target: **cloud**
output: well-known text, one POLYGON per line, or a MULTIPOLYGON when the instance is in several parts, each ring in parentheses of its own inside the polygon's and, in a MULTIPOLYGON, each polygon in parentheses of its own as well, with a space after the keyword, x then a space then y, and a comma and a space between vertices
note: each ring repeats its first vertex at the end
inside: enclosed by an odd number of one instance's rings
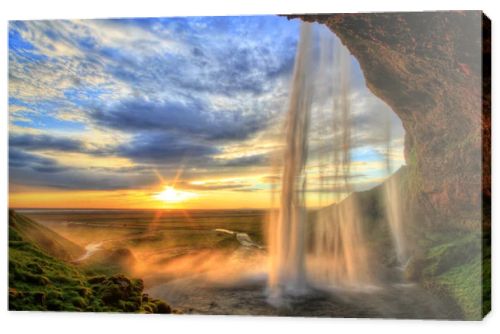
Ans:
POLYGON ((229 183, 219 182, 211 182, 203 184, 195 184, 187 182, 183 182, 176 184, 179 188, 187 190, 200 191, 206 191, 229 190, 237 190, 249 187, 251 184, 247 183, 233 182, 229 183))
MULTIPOLYGON (((11 40, 9 51, 10 94, 28 101, 37 101, 41 95, 46 99, 65 99, 65 92, 72 89, 77 91, 102 90, 101 96, 91 96, 97 102, 118 101, 133 95, 159 99, 168 97, 203 96, 207 99, 214 94, 234 97, 241 94, 259 95, 272 90, 282 78, 291 74, 297 38, 297 24, 275 16, 267 17, 235 18, 131 19, 119 20, 47 21, 11 22, 9 29, 11 40)), ((87 103, 85 98, 71 100, 78 105, 87 103)))
MULTIPOLYGON (((38 157, 38 162, 53 165, 52 160, 35 155, 29 152, 50 151, 81 153, 98 157, 108 156, 123 157, 131 159, 137 163, 147 163, 160 164, 171 163, 176 164, 181 161, 188 162, 192 165, 198 165, 206 167, 232 167, 263 166, 268 164, 268 154, 258 154, 228 159, 214 158, 221 152, 218 147, 195 136, 181 136, 175 131, 151 131, 147 133, 141 132, 129 141, 116 145, 106 145, 98 147, 87 148, 84 142, 78 139, 44 134, 16 133, 11 133, 9 139, 9 146, 15 150, 14 157, 23 155, 31 157, 38 157)), ((143 165, 130 166, 132 167, 112 168, 117 172, 126 172, 143 171, 151 168, 143 165)), ((44 168, 38 167, 38 171, 57 170, 46 166, 44 168)))
POLYGON ((97 109, 90 115, 99 125, 123 131, 135 132, 148 131, 168 131, 209 140, 243 140, 262 129, 267 120, 265 116, 261 118, 257 113, 246 114, 234 110, 218 111, 212 110, 207 104, 200 100, 192 99, 186 102, 174 101, 151 101, 143 99, 129 99, 115 104, 106 109, 97 109))
POLYGON ((129 143, 119 146, 114 152, 118 155, 130 158, 136 161, 151 163, 180 163, 183 161, 188 161, 191 163, 198 161, 206 161, 213 154, 218 153, 218 149, 212 146, 199 143, 174 135, 176 134, 166 132, 158 133, 153 132, 148 134, 143 133, 134 137, 129 143))
POLYGON ((14 147, 10 147, 9 152, 9 180, 11 184, 15 184, 56 188, 63 189, 107 190, 120 189, 135 188, 156 183, 156 178, 149 168, 144 166, 136 166, 135 168, 113 169, 89 168, 70 167, 62 165, 54 159, 43 156, 39 154, 30 153, 14 147))
POLYGON ((65 169, 59 166, 56 160, 35 154, 30 153, 14 148, 9 148, 9 171, 17 169, 22 169, 35 171, 45 173, 53 173, 60 172, 65 169))
POLYGON ((220 159, 216 160, 220 166, 229 167, 236 167, 259 166, 269 166, 269 154, 256 154, 254 155, 245 156, 232 159, 220 159))
MULTIPOLYGON (((251 17, 209 17, 90 20, 13 21, 9 25, 9 68, 10 174, 11 182, 75 189, 114 189, 145 186, 157 182, 152 169, 170 172, 183 164, 193 169, 186 172, 185 177, 241 172, 269 166, 269 152, 280 146, 278 134, 286 107, 297 42, 299 22, 276 16, 255 16, 251 17), (88 166, 93 157, 114 159, 119 158, 131 166, 103 168, 88 166), (86 163, 73 158, 72 152, 86 157, 86 163), (257 148, 264 141, 274 148, 257 148)), ((371 147, 373 152, 384 152, 383 116, 391 110, 368 93, 359 68, 353 60, 353 161, 366 157, 359 148, 371 147)), ((330 122, 313 120, 311 124, 310 159, 317 159, 327 147, 320 141, 329 142, 330 122)), ((331 110, 329 98, 336 83, 333 71, 329 70, 324 81, 316 83, 320 91, 315 97, 316 109, 331 110)), ((396 116, 392 115, 394 147, 401 147, 403 130, 396 116)), ((252 185, 238 184, 210 184, 203 187, 214 189, 253 190, 252 185)))
POLYGON ((232 96, 247 93, 254 95, 260 94, 272 88, 280 78, 291 74, 297 39, 298 25, 278 17, 266 17, 238 18, 231 17, 177 18, 117 21, 117 25, 122 25, 139 27, 160 40, 170 42, 175 38, 176 44, 175 51, 166 52, 134 50, 121 47, 110 50, 114 56, 123 61, 111 63, 109 69, 112 74, 121 79, 129 82, 133 78, 133 85, 139 91, 157 95, 166 91, 181 95, 188 91, 195 91, 199 94, 214 94, 232 96))
POLYGON ((54 150, 61 151, 80 152, 84 150, 84 146, 81 141, 69 138, 59 137, 52 136, 44 134, 37 135, 31 134, 11 134, 9 137, 9 145, 12 147, 22 148, 23 149, 36 151, 39 150, 54 150))
POLYGON ((50 166, 37 168, 31 170, 18 168, 10 169, 9 178, 11 184, 35 186, 62 189, 85 190, 105 190, 128 189, 137 189, 148 185, 151 186, 157 181, 152 174, 135 176, 127 175, 123 175, 115 172, 101 173, 77 169, 62 169, 55 173, 51 173, 50 166))

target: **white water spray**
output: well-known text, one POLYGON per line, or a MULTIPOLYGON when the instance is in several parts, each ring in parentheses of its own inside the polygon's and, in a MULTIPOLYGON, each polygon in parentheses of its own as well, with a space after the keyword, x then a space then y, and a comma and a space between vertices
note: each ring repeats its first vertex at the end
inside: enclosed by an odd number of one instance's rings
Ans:
POLYGON ((312 25, 304 22, 301 27, 300 39, 297 51, 291 92, 286 122, 286 146, 284 154, 284 162, 281 185, 280 211, 271 223, 270 245, 271 259, 271 268, 269 276, 270 302, 278 305, 284 293, 293 294, 303 293, 306 287, 305 254, 305 235, 306 213, 304 201, 304 193, 306 185, 306 177, 304 170, 307 159, 307 143, 310 112, 312 101, 312 87, 313 81, 312 72, 312 25))
POLYGON ((385 182, 384 187, 384 191, 386 207, 386 216, 388 221, 395 250, 398 266, 405 266, 408 259, 407 257, 405 244, 403 220, 403 214, 401 206, 401 195, 399 180, 393 176, 388 178, 385 182))
POLYGON ((351 74, 350 55, 347 49, 328 31, 321 40, 320 48, 333 48, 329 53, 334 55, 327 66, 333 66, 331 81, 333 85, 332 94, 333 148, 331 152, 326 153, 332 157, 331 164, 324 167, 333 172, 333 186, 331 190, 335 192, 335 204, 319 210, 312 229, 313 235, 311 248, 313 252, 309 260, 309 270, 311 274, 311 283, 325 287, 359 288, 373 285, 374 278, 371 272, 370 257, 363 228, 363 219, 355 196, 348 196, 353 192, 351 169, 352 128, 351 74))
POLYGON ((391 175, 392 170, 391 165, 391 159, 392 151, 391 143, 392 139, 391 130, 391 121, 388 116, 385 121, 385 128, 384 130, 386 146, 385 158, 387 175, 389 175, 384 184, 384 192, 386 213, 386 217, 390 230, 395 250, 397 262, 399 266, 404 267, 408 259, 405 243, 402 206, 402 195, 400 187, 400 175, 391 175))
POLYGON ((331 148, 329 152, 320 152, 320 192, 332 191, 344 197, 352 192, 351 181, 351 130, 350 57, 348 52, 335 38, 330 32, 321 36, 319 46, 320 57, 319 68, 313 68, 318 64, 314 56, 312 24, 302 23, 300 39, 297 51, 286 123, 286 138, 283 163, 279 212, 273 216, 270 226, 270 247, 269 300, 272 304, 281 304, 285 295, 295 295, 305 293, 310 285, 343 285, 352 286, 368 283, 371 278, 361 219, 355 198, 351 196, 338 205, 331 206, 319 211, 312 230, 313 236, 309 256, 306 247, 306 234, 308 227, 305 197, 307 181, 305 169, 308 155, 309 126, 314 92, 325 87, 317 87, 318 83, 328 83, 333 86, 329 93, 331 102, 329 109, 332 116, 331 128, 334 132, 331 148), (332 173, 333 182, 324 182, 324 172, 332 173))

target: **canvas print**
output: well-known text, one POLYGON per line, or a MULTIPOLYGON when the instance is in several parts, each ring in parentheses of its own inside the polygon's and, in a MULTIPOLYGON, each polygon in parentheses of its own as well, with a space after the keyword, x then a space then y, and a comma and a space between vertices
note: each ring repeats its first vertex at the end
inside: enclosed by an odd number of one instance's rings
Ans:
POLYGON ((481 11, 448 11, 440 12, 375 13, 9 21, 9 218, 9 310, 16 311, 118 312, 229 315, 481 320, 490 310, 490 66, 490 22, 481 11))

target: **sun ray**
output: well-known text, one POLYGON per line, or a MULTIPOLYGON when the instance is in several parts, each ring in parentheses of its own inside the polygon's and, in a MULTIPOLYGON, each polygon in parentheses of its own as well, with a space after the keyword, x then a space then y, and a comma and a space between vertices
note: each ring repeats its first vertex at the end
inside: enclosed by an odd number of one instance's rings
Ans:
POLYGON ((154 196, 155 199, 165 202, 167 204, 174 204, 183 202, 198 196, 196 193, 178 190, 176 189, 172 186, 167 186, 165 187, 164 187, 163 191, 156 193, 154 196))

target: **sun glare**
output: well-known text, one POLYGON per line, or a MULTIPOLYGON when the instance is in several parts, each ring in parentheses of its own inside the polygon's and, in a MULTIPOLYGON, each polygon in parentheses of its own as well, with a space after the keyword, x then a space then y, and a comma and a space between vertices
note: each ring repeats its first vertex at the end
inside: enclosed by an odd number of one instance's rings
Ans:
POLYGON ((159 200, 163 201, 167 203, 177 203, 182 202, 195 197, 198 196, 194 193, 176 190, 174 187, 168 186, 163 189, 164 190, 154 195, 155 198, 159 200))

